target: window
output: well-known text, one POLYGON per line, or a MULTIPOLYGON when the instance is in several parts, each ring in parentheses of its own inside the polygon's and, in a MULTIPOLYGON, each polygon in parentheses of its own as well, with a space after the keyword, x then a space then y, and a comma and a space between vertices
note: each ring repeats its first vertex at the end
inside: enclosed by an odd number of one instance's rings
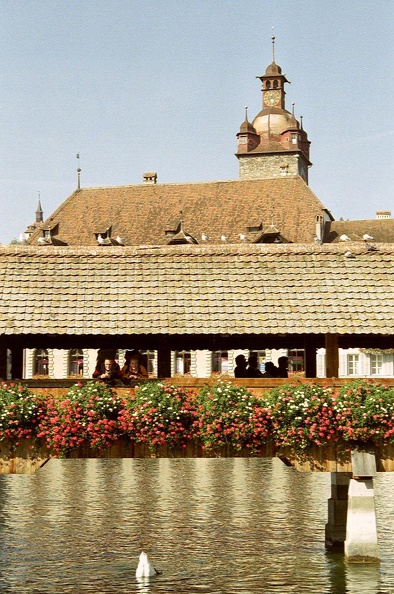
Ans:
POLYGON ((228 373, 228 351, 213 351, 212 354, 212 365, 211 367, 212 373, 219 373, 224 374, 228 373))
POLYGON ((304 349, 292 349, 288 351, 289 363, 289 372, 300 372, 304 371, 305 367, 304 360, 304 356, 305 354, 304 349))
POLYGON ((142 363, 146 368, 149 376, 151 377, 153 376, 157 376, 156 367, 156 352, 152 350, 142 350, 140 351, 143 356, 142 363))
POLYGON ((291 133, 291 136, 292 144, 297 144, 297 135, 298 137, 297 133, 291 133))
POLYGON ((77 375, 83 376, 84 372, 83 359, 84 361, 83 351, 79 349, 72 349, 69 353, 68 375, 76 376, 77 375))
POLYGON ((350 376, 359 374, 359 355, 357 354, 350 354, 348 355, 347 356, 347 374, 350 376))
POLYGON ((180 374, 189 374, 191 369, 191 351, 175 351, 175 373, 180 374))
POLYGON ((34 354, 33 367, 33 376, 40 375, 48 375, 49 371, 49 367, 48 362, 49 364, 48 351, 45 349, 37 349, 34 354))
POLYGON ((260 350, 258 351, 249 351, 249 356, 256 356, 258 361, 258 367, 261 372, 264 372, 265 370, 266 354, 266 350, 260 350))
POLYGON ((373 375, 382 375, 383 373, 383 354, 371 354, 370 357, 370 374, 373 375))
POLYGON ((278 88, 278 80, 274 80, 273 83, 273 88, 278 88))

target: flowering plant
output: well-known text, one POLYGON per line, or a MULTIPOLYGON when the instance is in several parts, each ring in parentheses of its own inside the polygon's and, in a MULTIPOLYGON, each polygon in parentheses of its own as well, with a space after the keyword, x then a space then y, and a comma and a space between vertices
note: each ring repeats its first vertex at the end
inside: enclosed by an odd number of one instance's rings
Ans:
POLYGON ((42 395, 38 396, 33 393, 25 386, 21 384, 12 382, 8 383, 4 382, 0 384, 0 439, 2 440, 7 438, 12 440, 14 446, 18 446, 20 439, 35 437, 36 431, 39 421, 45 413, 46 409, 46 398, 42 395))
POLYGON ((332 393, 330 389, 312 383, 308 384, 286 385, 280 388, 273 389, 269 394, 267 399, 270 410, 272 425, 272 434, 277 447, 289 446, 293 452, 304 454, 312 445, 323 446, 337 440, 336 429, 336 419, 333 407, 332 393))
POLYGON ((194 394, 179 387, 163 382, 151 382, 135 389, 135 395, 131 394, 127 401, 125 409, 122 414, 122 422, 124 429, 134 441, 147 443, 151 449, 165 445, 185 447, 188 441, 194 438, 194 424, 196 413, 194 403, 194 394))
POLYGON ((109 386, 101 382, 88 382, 84 385, 78 383, 71 387, 64 400, 57 402, 53 399, 49 400, 47 413, 40 424, 38 437, 46 438, 48 447, 52 447, 58 455, 64 456, 72 449, 85 444, 94 448, 109 448, 123 433, 122 425, 119 419, 119 413, 124 407, 124 400, 116 395, 109 386))
POLYGON ((335 408, 339 434, 347 442, 372 442, 378 445, 394 442, 394 388, 372 381, 357 381, 342 387, 335 400, 335 408))
POLYGON ((244 387, 219 380, 216 385, 208 385, 202 388, 197 396, 198 408, 198 424, 201 440, 205 449, 210 449, 218 446, 229 445, 238 451, 249 447, 251 453, 256 454, 267 439, 269 432, 269 412, 262 404, 261 400, 244 387))

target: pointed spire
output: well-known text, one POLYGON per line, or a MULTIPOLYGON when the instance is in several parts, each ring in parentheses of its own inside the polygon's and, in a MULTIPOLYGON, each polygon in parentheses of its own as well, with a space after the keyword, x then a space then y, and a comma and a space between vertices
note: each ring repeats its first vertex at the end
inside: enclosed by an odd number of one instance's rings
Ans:
POLYGON ((275 63, 275 36, 272 36, 272 49, 273 59, 273 63, 275 63))
POLYGON ((40 194, 38 191, 38 203, 36 211, 36 223, 42 223, 43 221, 43 212, 40 199, 40 194))

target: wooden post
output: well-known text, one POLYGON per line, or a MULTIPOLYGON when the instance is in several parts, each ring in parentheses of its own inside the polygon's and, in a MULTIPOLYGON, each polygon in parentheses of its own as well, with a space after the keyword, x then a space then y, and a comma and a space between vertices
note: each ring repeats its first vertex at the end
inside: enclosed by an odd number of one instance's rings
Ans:
POLYGON ((305 378, 316 378, 317 374, 317 361, 316 359, 317 355, 316 350, 316 345, 314 337, 307 337, 304 342, 305 360, 305 378))
POLYGON ((158 378, 171 378, 171 352, 169 342, 166 336, 159 339, 158 350, 158 378))
POLYGON ((334 334, 327 334, 325 337, 326 359, 326 377, 329 378, 333 377, 337 378, 339 374, 339 356, 338 339, 338 335, 334 334))
POLYGON ((12 379, 23 379, 23 349, 19 347, 13 346, 11 350, 12 355, 11 376, 12 379))
POLYGON ((0 340, 0 378, 4 380, 8 379, 7 378, 7 358, 8 354, 7 351, 7 347, 4 340, 0 340))

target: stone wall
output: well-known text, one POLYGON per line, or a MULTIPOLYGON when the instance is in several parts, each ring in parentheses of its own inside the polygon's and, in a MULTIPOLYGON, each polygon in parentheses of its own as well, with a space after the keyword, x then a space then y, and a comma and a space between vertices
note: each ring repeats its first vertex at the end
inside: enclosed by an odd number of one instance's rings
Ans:
POLYGON ((241 180, 250 180, 259 179, 280 177, 300 175, 299 158, 298 154, 266 154, 259 156, 255 155, 248 157, 239 158, 239 176, 241 180))

